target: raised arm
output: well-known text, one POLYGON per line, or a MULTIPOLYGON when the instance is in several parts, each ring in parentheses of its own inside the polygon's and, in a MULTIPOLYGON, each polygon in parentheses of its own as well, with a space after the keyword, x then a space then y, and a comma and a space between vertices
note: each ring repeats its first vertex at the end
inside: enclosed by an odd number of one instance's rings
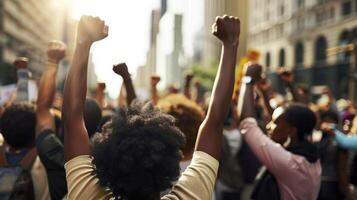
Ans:
POLYGON ((216 22, 213 26, 213 33, 223 44, 221 60, 213 88, 211 101, 210 102, 207 115, 199 130, 198 139, 196 145, 196 150, 205 152, 218 160, 220 153, 222 137, 223 124, 228 114, 233 91, 235 76, 235 70, 237 49, 239 44, 240 26, 240 22, 238 18, 225 16, 216 19, 216 22))
POLYGON ((191 99, 191 95, 190 88, 193 77, 193 74, 187 74, 185 77, 184 93, 185 96, 189 99, 191 99))
POLYGON ((348 136, 344 134, 338 130, 335 130, 335 138, 338 145, 339 146, 344 149, 348 149, 349 150, 353 149, 357 149, 357 136, 348 136))
POLYGON ((307 104, 309 103, 307 99, 305 94, 304 94, 295 86, 294 77, 293 73, 290 71, 282 70, 279 74, 279 75, 281 79, 285 84, 288 89, 289 89, 292 94, 293 98, 294 101, 297 102, 305 104, 307 104))
POLYGON ((83 16, 80 20, 78 26, 75 50, 66 81, 64 91, 64 96, 62 113, 64 126, 64 136, 65 160, 68 161, 80 155, 87 155, 90 153, 89 148, 89 139, 87 131, 85 127, 83 113, 87 87, 87 71, 88 59, 91 45, 96 41, 103 39, 108 35, 108 28, 103 21, 98 18, 94 18, 89 16, 83 16))
POLYGON ((157 85, 160 81, 162 79, 158 76, 152 76, 150 82, 151 80, 150 87, 151 85, 150 91, 151 89, 151 98, 153 105, 156 105, 158 102, 160 97, 159 96, 157 89, 157 85))
POLYGON ((58 65, 60 61, 64 58, 65 54, 65 46, 62 42, 58 41, 52 41, 48 44, 47 55, 47 62, 45 66, 44 65, 44 70, 41 79, 40 79, 38 96, 36 113, 37 115, 37 134, 44 129, 54 129, 55 127, 54 123, 54 119, 50 112, 51 107, 54 99, 56 87, 56 78, 58 65))
POLYGON ((105 94, 106 84, 103 82, 101 82, 97 84, 97 87, 95 93, 95 98, 101 109, 103 109, 105 106, 105 94))
POLYGON ((28 68, 28 59, 24 57, 18 57, 14 62, 14 64, 17 69, 17 79, 18 77, 17 85, 16 100, 17 102, 24 101, 29 101, 29 98, 28 83, 31 76, 31 73, 28 68))
POLYGON ((244 77, 242 78, 242 82, 241 86, 240 93, 238 100, 238 108, 237 106, 239 118, 242 122, 245 118, 247 118, 251 117, 256 118, 256 111, 254 103, 255 102, 254 97, 254 84, 258 82, 261 78, 262 68, 261 66, 255 63, 249 62, 244 67, 244 77))
POLYGON ((120 75, 123 79, 124 87, 125 85, 126 95, 127 105, 130 105, 133 100, 137 98, 135 91, 132 81, 131 76, 125 63, 123 63, 113 66, 113 70, 116 74, 120 75))
POLYGON ((261 92, 262 96, 263 96, 264 104, 265 108, 268 114, 269 113, 271 117, 272 115, 274 110, 271 106, 269 100, 270 102, 271 85, 270 81, 267 79, 263 79, 258 82, 258 87, 261 92))

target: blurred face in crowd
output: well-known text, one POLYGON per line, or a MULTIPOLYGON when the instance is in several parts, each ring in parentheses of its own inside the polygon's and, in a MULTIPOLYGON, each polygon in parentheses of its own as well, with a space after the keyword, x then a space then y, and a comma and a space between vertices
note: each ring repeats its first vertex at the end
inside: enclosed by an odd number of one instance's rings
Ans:
POLYGON ((288 138, 294 134, 296 134, 296 129, 288 124, 286 121, 284 113, 284 109, 281 107, 280 107, 276 109, 273 114, 273 118, 271 122, 267 125, 268 136, 274 141, 280 144, 284 144, 288 139, 288 138))

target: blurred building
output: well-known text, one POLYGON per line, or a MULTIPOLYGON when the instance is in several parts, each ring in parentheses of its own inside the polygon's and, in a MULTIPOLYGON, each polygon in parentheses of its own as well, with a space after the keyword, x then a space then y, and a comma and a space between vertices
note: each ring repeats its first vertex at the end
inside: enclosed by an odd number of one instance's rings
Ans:
POLYGON ((167 11, 160 21, 159 30, 157 37, 157 73, 162 77, 161 86, 167 87, 172 84, 181 84, 181 76, 184 65, 183 62, 183 43, 182 24, 183 16, 180 14, 176 14, 168 12, 167 11))
POLYGON ((0 54, 0 62, 2 66, 12 63, 17 56, 25 56, 29 58, 30 62, 30 67, 35 77, 38 77, 42 70, 42 66, 45 60, 45 51, 49 40, 56 39, 63 40, 63 27, 65 23, 65 20, 69 20, 67 11, 68 7, 65 7, 67 1, 61 1, 61 6, 57 6, 60 4, 56 1, 50 0, 28 0, 24 1, 18 0, 1 0, 0 3, 0 54))
POLYGON ((246 54, 247 50, 247 34, 248 14, 248 0, 219 0, 221 1, 213 0, 204 0, 204 24, 202 46, 201 64, 205 66, 209 66, 214 63, 214 64, 218 63, 220 56, 221 49, 221 45, 219 41, 212 34, 212 26, 217 16, 230 15, 235 16, 239 18, 241 23, 241 28, 240 41, 238 53, 238 59, 242 57, 246 54))
MULTIPOLYGON (((274 0, 250 0, 249 5, 248 48, 257 48, 262 54, 260 62, 266 67, 268 71, 273 72, 281 67, 285 67, 294 70, 298 81, 308 86, 317 85, 329 85, 337 96, 347 96, 349 82, 348 77, 350 70, 350 57, 351 53, 342 53, 328 56, 326 49, 346 44, 357 41, 357 1, 347 0, 298 0, 294 1, 274 0)), ((274 73, 270 76, 274 77, 274 73)), ((278 83, 276 79, 274 83, 278 83)))

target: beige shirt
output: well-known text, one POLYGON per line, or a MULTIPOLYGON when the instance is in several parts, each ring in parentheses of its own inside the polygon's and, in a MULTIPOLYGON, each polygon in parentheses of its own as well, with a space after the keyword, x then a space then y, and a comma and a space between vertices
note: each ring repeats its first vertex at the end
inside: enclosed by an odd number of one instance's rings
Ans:
MULTIPOLYGON (((211 199, 217 174, 219 164, 217 160, 204 152, 196 151, 193 156, 191 164, 189 166, 181 176, 179 180, 172 189, 170 193, 161 198, 163 200, 207 200, 211 199)), ((83 155, 72 159, 65 164, 66 175, 67 179, 68 191, 67 199, 84 200, 105 200, 114 199, 110 191, 101 187, 100 187, 98 178, 93 175, 93 167, 91 163, 92 159, 89 155, 83 155)))

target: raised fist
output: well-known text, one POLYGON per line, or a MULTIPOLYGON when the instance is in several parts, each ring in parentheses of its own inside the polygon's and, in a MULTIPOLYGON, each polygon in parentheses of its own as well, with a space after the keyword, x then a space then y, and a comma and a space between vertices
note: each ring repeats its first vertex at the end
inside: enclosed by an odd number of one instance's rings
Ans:
POLYGON ((79 22, 78 27, 77 42, 80 43, 88 43, 90 44, 103 39, 108 36, 108 26, 106 26, 104 21, 103 21, 98 17, 86 16, 82 16, 79 22))
POLYGON ((106 84, 103 82, 101 82, 97 84, 97 89, 101 91, 104 91, 106 88, 106 84))
POLYGON ((240 31, 240 22, 238 18, 232 16, 228 16, 226 15, 222 17, 217 17, 215 22, 212 27, 212 32, 217 38, 221 40, 224 45, 238 45, 239 41, 240 31))
POLYGON ((258 83, 258 88, 262 91, 269 91, 271 88, 271 83, 268 79, 264 78, 265 79, 261 79, 258 83))
POLYGON ((60 41, 53 40, 48 43, 47 54, 48 60, 57 64, 62 60, 65 56, 66 47, 64 43, 60 41))
POLYGON ((190 73, 186 75, 185 78, 187 82, 189 82, 193 79, 194 75, 191 73, 190 73))
POLYGON ((126 77, 130 75, 128 71, 128 68, 126 64, 125 63, 121 63, 113 66, 113 71, 117 74, 123 77, 126 77))
POLYGON ((280 71, 279 74, 280 78, 286 83, 292 83, 294 80, 294 76, 292 72, 287 70, 284 70, 284 69, 280 71))
POLYGON ((14 66, 18 69, 26 69, 28 65, 28 59, 25 57, 18 57, 14 62, 14 66))
POLYGON ((252 79, 256 82, 261 80, 262 78, 262 66, 256 63, 252 62, 248 62, 248 63, 244 65, 244 71, 246 76, 248 76, 252 77, 252 79))
POLYGON ((156 76, 151 76, 151 84, 152 86, 156 86, 161 80, 160 76, 154 75, 156 76))

